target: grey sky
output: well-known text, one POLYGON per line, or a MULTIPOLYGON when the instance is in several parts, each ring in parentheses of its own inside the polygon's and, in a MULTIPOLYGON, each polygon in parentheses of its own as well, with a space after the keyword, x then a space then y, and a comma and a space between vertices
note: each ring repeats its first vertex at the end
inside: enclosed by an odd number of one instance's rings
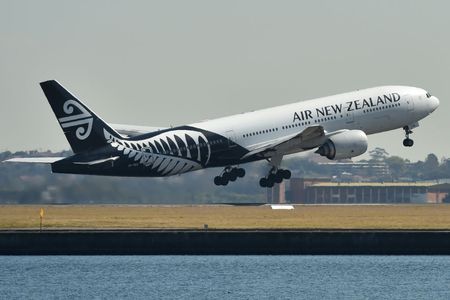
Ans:
POLYGON ((450 157, 448 133, 450 122, 450 32, 450 1, 241 1, 0 1, 0 151, 42 149, 63 150, 69 147, 38 84, 44 80, 57 79, 108 122, 142 125, 176 125, 368 87, 389 84, 411 85, 425 88, 440 99, 441 107, 430 117, 424 120, 412 136, 416 143, 410 150, 402 147, 403 132, 399 130, 369 137, 369 148, 383 147, 390 153, 414 160, 423 159, 430 151, 440 156, 450 157))

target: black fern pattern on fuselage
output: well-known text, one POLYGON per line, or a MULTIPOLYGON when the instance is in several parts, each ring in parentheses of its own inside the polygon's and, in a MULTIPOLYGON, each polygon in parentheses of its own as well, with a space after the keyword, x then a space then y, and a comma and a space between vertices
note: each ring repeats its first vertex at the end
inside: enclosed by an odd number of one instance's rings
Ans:
POLYGON ((180 127, 140 136, 125 139, 119 138, 104 129, 104 134, 108 144, 121 153, 121 158, 126 158, 129 162, 128 166, 132 167, 140 165, 148 169, 152 173, 156 173, 152 176, 168 176, 187 172, 207 167, 211 167, 226 164, 240 158, 248 151, 234 143, 232 153, 229 151, 231 141, 222 136, 216 134, 190 127, 180 127))
POLYGON ((252 157, 242 162, 241 158, 246 154, 248 150, 219 134, 188 126, 175 128, 130 138, 123 137, 103 129, 103 133, 107 146, 84 152, 52 164, 52 171, 56 173, 90 174, 95 175, 149 177, 159 177, 180 174, 204 168, 229 166, 256 160, 252 157), (80 162, 103 161, 107 159, 104 163, 95 164, 79 163, 80 162))

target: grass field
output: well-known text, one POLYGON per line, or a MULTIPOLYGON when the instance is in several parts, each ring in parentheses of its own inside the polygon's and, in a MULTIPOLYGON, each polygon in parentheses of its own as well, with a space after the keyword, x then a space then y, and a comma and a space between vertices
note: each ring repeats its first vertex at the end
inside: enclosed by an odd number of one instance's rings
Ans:
POLYGON ((183 228, 187 229, 200 228, 207 224, 210 229, 266 229, 277 228, 284 229, 288 228, 305 229, 310 228, 321 229, 450 229, 450 205, 317 205, 297 205, 294 210, 273 210, 268 206, 238 206, 216 205, 192 206, 163 206, 93 205, 43 206, 23 205, 0 205, 0 229, 27 228, 39 228, 39 211, 42 206, 45 212, 43 222, 45 228, 165 228, 183 228))

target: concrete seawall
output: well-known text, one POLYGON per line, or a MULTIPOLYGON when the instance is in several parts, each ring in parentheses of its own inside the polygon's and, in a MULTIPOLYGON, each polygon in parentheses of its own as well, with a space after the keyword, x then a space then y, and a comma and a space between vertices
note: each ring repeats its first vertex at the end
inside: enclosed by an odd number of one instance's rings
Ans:
POLYGON ((450 255, 450 231, 414 230, 409 231, 353 230, 51 230, 46 230, 42 232, 27 230, 5 230, 0 232, 0 255, 142 255, 165 254, 186 255, 190 254, 249 255, 307 254, 316 255, 360 254, 381 255, 450 255))

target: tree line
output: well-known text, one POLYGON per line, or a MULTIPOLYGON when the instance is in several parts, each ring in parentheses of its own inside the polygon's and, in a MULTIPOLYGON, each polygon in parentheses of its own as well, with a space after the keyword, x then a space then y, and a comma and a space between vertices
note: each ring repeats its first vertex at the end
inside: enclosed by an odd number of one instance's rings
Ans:
MULTIPOLYGON (((225 187, 218 187, 214 185, 213 178, 221 172, 221 168, 206 169, 181 175, 164 178, 130 178, 76 175, 64 174, 52 174, 49 165, 8 163, 0 163, 0 203, 138 203, 243 203, 256 202, 261 203, 266 201, 266 190, 259 187, 258 182, 259 178, 267 174, 269 167, 267 162, 262 161, 243 165, 246 170, 246 176, 225 187)), ((450 161, 446 159, 439 160, 434 154, 430 154, 422 161, 412 162, 397 156, 390 156, 384 149, 376 148, 369 152, 371 159, 359 161, 365 163, 369 166, 386 164, 388 172, 381 175, 368 168, 359 170, 357 175, 347 180, 384 181, 408 181, 431 180, 442 178, 450 178, 450 161)), ((283 162, 282 167, 290 169, 294 177, 317 178, 339 178, 341 169, 337 165, 319 163, 310 158, 314 157, 287 157, 283 162)), ((0 161, 15 157, 56 156, 69 156, 72 152, 64 151, 59 153, 31 151, 14 153, 7 151, 0 153, 0 161)))

